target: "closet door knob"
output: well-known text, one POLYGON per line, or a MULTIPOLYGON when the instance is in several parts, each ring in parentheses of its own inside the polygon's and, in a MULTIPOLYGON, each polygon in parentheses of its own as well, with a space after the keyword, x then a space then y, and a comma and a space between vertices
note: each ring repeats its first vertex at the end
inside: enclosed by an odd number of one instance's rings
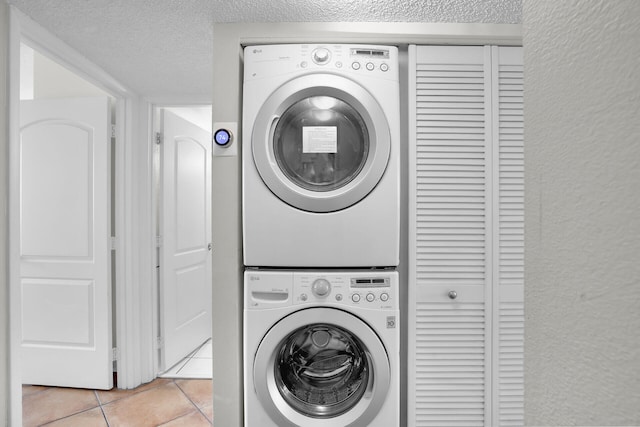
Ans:
POLYGON ((457 298, 458 295, 456 291, 452 290, 453 291, 449 291, 448 296, 449 298, 453 300, 457 298))

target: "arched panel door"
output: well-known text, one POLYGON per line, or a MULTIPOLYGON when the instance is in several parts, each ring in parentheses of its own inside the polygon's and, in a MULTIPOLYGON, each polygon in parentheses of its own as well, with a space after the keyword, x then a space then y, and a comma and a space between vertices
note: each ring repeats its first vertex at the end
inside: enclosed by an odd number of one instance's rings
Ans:
POLYGON ((161 214, 160 229, 163 242, 160 252, 160 314, 163 343, 162 361, 165 369, 169 369, 211 337, 211 280, 212 275, 211 238, 211 186, 212 150, 210 133, 164 108, 161 112, 161 125, 163 134, 161 180, 161 214))
POLYGON ((20 102, 20 279, 13 290, 21 295, 21 345, 22 383, 66 387, 108 389, 113 386, 110 225, 110 103, 107 97, 90 98, 40 99, 20 102))

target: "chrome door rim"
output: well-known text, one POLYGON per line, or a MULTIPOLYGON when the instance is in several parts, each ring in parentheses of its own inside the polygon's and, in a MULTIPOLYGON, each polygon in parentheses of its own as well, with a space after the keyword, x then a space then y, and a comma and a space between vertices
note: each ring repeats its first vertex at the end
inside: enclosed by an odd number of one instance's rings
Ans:
POLYGON ((375 187, 384 175, 391 154, 391 134, 385 114, 376 99, 363 87, 346 78, 330 74, 309 74, 289 81, 281 86, 272 93, 259 110, 252 130, 251 143, 254 163, 262 180, 275 195, 289 205, 302 210, 321 213, 332 212, 344 209, 357 203, 366 197, 375 187), (367 127, 369 134, 369 155, 360 173, 349 183, 332 191, 324 192, 317 192, 297 186, 280 170, 275 157, 272 138, 275 127, 280 117, 288 107, 301 100, 313 96, 328 96, 337 98, 353 107, 361 116, 367 127))

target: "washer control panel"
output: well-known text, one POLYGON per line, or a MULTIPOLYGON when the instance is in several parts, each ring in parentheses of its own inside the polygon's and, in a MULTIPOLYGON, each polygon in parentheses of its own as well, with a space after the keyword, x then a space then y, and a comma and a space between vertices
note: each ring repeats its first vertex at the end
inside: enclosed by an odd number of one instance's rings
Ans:
POLYGON ((398 273, 394 271, 352 271, 348 272, 330 271, 256 271, 246 270, 245 275, 245 309, 266 309, 296 305, 327 305, 356 307, 370 309, 398 310, 399 306, 398 299, 398 273))
POLYGON ((293 286, 293 304, 320 303, 329 303, 375 309, 395 309, 397 305, 396 296, 396 273, 380 272, 364 272, 360 274, 354 272, 349 274, 329 272, 323 274, 319 273, 301 273, 294 273, 293 286))

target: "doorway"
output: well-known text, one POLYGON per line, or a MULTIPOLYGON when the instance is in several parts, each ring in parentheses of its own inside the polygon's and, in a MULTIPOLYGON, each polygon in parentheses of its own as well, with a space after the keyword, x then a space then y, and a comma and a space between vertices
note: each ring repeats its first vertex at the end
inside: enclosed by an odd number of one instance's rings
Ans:
MULTIPOLYGON (((131 392, 122 390, 102 391, 93 389, 111 389, 112 373, 116 372, 116 349, 118 345, 115 323, 116 315, 116 256, 111 250, 117 248, 116 209, 116 197, 115 193, 117 169, 115 161, 109 161, 116 158, 116 143, 110 128, 115 123, 117 99, 107 92, 80 77, 27 44, 23 42, 20 47, 21 57, 20 77, 21 85, 21 148, 20 177, 21 223, 29 224, 28 229, 21 228, 19 233, 22 250, 26 243, 49 252, 49 256, 60 258, 60 254, 55 253, 60 243, 72 242, 70 251, 82 247, 74 237, 78 232, 72 227, 79 224, 85 230, 89 224, 74 219, 66 228, 58 221, 51 225, 50 217, 65 218, 72 212, 71 206, 80 194, 92 194, 92 201, 99 192, 104 196, 103 228, 106 233, 101 239, 107 249, 104 255, 104 264, 108 268, 102 272, 108 286, 106 294, 109 298, 101 301, 108 311, 103 314, 103 334, 102 362, 109 376, 106 384, 67 382, 76 373, 82 380, 90 376, 86 373, 96 373, 94 368, 80 369, 70 356, 64 355, 55 362, 55 366, 46 366, 51 357, 42 353, 39 360, 35 355, 31 363, 22 357, 21 381, 30 385, 23 385, 22 396, 23 410, 22 425, 39 425, 40 421, 62 419, 73 422, 77 419, 116 422, 121 411, 129 406, 143 407, 146 402, 151 404, 158 395, 170 394, 176 402, 169 405, 173 412, 165 414, 155 414, 162 419, 182 418, 207 424, 212 420, 211 410, 210 381, 177 379, 182 378, 211 378, 210 328, 211 322, 210 314, 200 322, 207 327, 204 339, 209 342, 209 347, 201 348, 201 337, 196 350, 188 346, 179 346, 178 355, 181 351, 191 364, 183 366, 176 372, 167 372, 164 378, 150 383, 131 392), (70 146, 66 152, 60 149, 60 145, 44 146, 41 141, 52 142, 52 130, 62 125, 61 113, 70 104, 78 104, 84 113, 88 109, 86 101, 103 105, 104 119, 103 129, 108 135, 104 151, 96 150, 96 144, 91 144, 91 149, 84 150, 76 144, 70 146), (54 178, 61 178, 65 184, 94 181, 96 160, 93 156, 91 167, 81 162, 80 167, 57 165, 56 159, 67 161, 79 151, 85 159, 90 151, 102 159, 105 166, 102 171, 105 186, 100 191, 83 187, 75 192, 52 195, 52 190, 62 186, 54 178), (24 202, 31 193, 44 197, 43 191, 51 196, 46 214, 37 211, 38 205, 29 208, 24 202), (50 123, 50 127, 32 137, 24 131, 31 129, 30 123, 50 123), (68 174, 72 170, 92 171, 92 180, 68 174), (44 107, 48 116, 34 116, 33 109, 40 111, 44 107), (54 228, 48 235, 49 239, 43 245, 42 232, 54 228), (52 409, 47 402, 52 399, 58 402, 52 409), (50 373, 63 375, 57 378, 46 377, 50 373), (185 397, 192 405, 183 405, 185 397), (29 187, 24 185, 26 181, 33 182, 29 187), (28 195, 24 190, 28 188, 32 190, 28 195), (70 368, 68 372, 63 371, 66 365, 70 368), (194 371, 194 365, 199 368, 199 372, 194 371), (32 170, 31 176, 25 171, 32 170), (65 387, 47 387, 52 385, 65 387)), ((52 343, 58 343, 71 340, 78 331, 97 342, 97 334, 89 330, 90 325, 78 327, 78 317, 65 317, 64 313, 56 312, 56 321, 42 321, 42 311, 57 304, 50 304, 57 294, 67 292, 64 298, 60 298, 57 306, 65 306, 67 313, 80 313, 93 319, 97 316, 89 316, 91 307, 85 308, 80 302, 91 299, 94 304, 100 300, 93 292, 93 288, 82 283, 74 283, 50 290, 38 285, 44 281, 22 276, 30 270, 24 261, 39 262, 38 268, 43 269, 42 260, 21 251, 21 282, 28 282, 28 286, 22 289, 22 307, 30 307, 30 313, 35 316, 33 321, 21 309, 22 327, 21 336, 39 336, 41 342, 31 342, 31 349, 43 349, 52 343), (80 290, 80 297, 73 293, 80 290)), ((167 113, 187 121, 196 122, 203 121, 196 116, 210 117, 210 107, 198 108, 167 108, 167 113)), ((177 150, 183 163, 186 159, 189 172, 194 172, 193 158, 188 150, 177 150)), ((210 148, 210 129, 199 137, 210 148)), ((158 328, 167 323, 162 316, 162 306, 158 306, 159 319, 158 328)), ((173 181, 180 185, 194 183, 187 177, 173 181)), ((210 309, 210 296, 194 298, 204 303, 210 309)), ((208 212, 200 215, 205 223, 210 224, 210 208, 208 212)), ((182 143, 187 132, 181 127, 178 138, 182 143)), ((207 182, 211 181, 209 160, 208 168, 204 171, 207 182)), ((128 423, 136 415, 133 411, 124 418, 128 423)), ((210 240, 208 236, 203 248, 207 253, 210 240)), ((208 200, 200 201, 210 207, 210 196, 208 200)), ((211 283, 209 261, 209 271, 206 283, 211 283)), ((26 352, 24 346, 19 350, 23 357, 26 352)), ((160 209, 157 217, 166 217, 160 209)), ((92 205, 88 210, 96 212, 97 208, 92 205)), ((95 243, 99 240, 93 236, 89 240, 95 243)), ((92 257, 99 255, 92 248, 92 257)), ((78 347, 78 342, 72 342, 72 347, 78 347)), ((188 252, 192 253, 195 249, 189 246, 188 252)), ((187 265, 189 271, 198 270, 187 265)), ((69 139, 62 142, 63 149, 69 139)), ((162 153, 160 144, 157 152, 162 153)), ((163 295, 160 288, 157 295, 163 295)), ((184 202, 185 196, 179 193, 184 202)), ((90 223, 100 222, 92 219, 90 223)), ((210 150, 206 157, 210 159, 210 150)), ((165 360, 159 356, 159 362, 165 360)), ((210 194, 210 187, 205 190, 210 194)))
POLYGON ((111 226, 119 233, 110 243, 112 262, 111 274, 115 279, 115 287, 110 294, 113 340, 109 358, 117 359, 118 389, 133 389, 150 382, 158 375, 158 344, 154 321, 158 313, 156 305, 157 297, 154 257, 157 248, 156 231, 153 225, 153 185, 152 160, 153 152, 152 129, 153 109, 151 103, 130 90, 93 63, 16 10, 11 10, 10 63, 10 162, 10 219, 9 242, 10 286, 9 299, 11 325, 10 338, 10 397, 12 425, 22 425, 22 378, 21 355, 22 325, 20 309, 22 302, 21 293, 16 285, 20 280, 20 235, 19 218, 20 194, 18 184, 20 180, 20 87, 20 44, 25 43, 87 82, 109 95, 113 100, 111 107, 117 125, 115 129, 116 143, 111 149, 114 170, 110 171, 113 192, 111 226))
MULTIPOLYGON (((168 417, 178 416, 190 419, 194 418, 206 423, 210 422, 212 416, 208 412, 211 407, 211 398, 206 396, 211 387, 205 382, 192 382, 174 378, 211 378, 211 355, 209 341, 208 356, 206 347, 195 350, 188 346, 178 346, 190 362, 197 362, 201 372, 194 372, 194 363, 187 370, 185 365, 169 379, 155 381, 134 391, 135 395, 128 399, 116 400, 120 395, 118 390, 103 392, 94 389, 108 389, 113 384, 97 385, 93 383, 70 383, 64 382, 73 376, 63 372, 62 368, 68 366, 71 373, 80 373, 80 378, 88 378, 87 372, 96 372, 95 369, 78 369, 78 365, 70 359, 57 361, 53 370, 44 363, 29 364, 22 358, 22 374, 28 384, 43 384, 70 387, 75 388, 23 387, 25 417, 22 421, 24 425, 30 425, 36 419, 54 419, 59 416, 74 420, 78 417, 94 417, 111 421, 118 412, 131 405, 138 407, 154 400, 157 394, 170 393, 182 404, 185 396, 193 402, 192 406, 180 407, 185 414, 179 413, 164 414, 168 417), (66 404, 62 401, 52 410, 48 408, 47 399, 58 399, 66 396, 71 399, 66 404), (51 372, 63 375, 57 378, 39 379, 51 372), (101 402, 108 402, 94 407, 96 398, 101 402), (34 367, 44 368, 33 374, 34 367), (85 387, 91 390, 80 390, 85 387)), ((108 93, 93 85, 23 42, 21 46, 21 82, 23 83, 21 101, 22 107, 29 104, 44 104, 54 108, 54 112, 49 108, 50 118, 31 119, 31 122, 60 124, 61 105, 80 102, 86 111, 86 106, 83 102, 87 100, 104 99, 106 103, 105 129, 111 128, 115 121, 109 119, 115 117, 116 99, 108 93)), ((115 139, 109 130, 107 150, 100 155, 108 160, 103 172, 108 189, 104 195, 108 208, 104 213, 105 230, 112 230, 103 237, 109 250, 105 260, 105 265, 109 266, 104 275, 109 284, 108 298, 100 299, 95 295, 89 295, 93 290, 74 298, 73 291, 77 289, 83 290, 82 283, 76 286, 66 285, 72 292, 68 297, 60 298, 60 305, 65 305, 69 312, 77 312, 89 314, 89 309, 82 309, 79 304, 73 305, 73 300, 85 300, 92 297, 94 303, 101 300, 108 311, 103 318, 108 322, 104 341, 107 343, 101 351, 107 363, 108 379, 113 378, 112 373, 116 371, 116 361, 111 365, 112 358, 117 359, 117 337, 115 324, 116 292, 115 282, 116 272, 116 259, 114 249, 118 246, 116 235, 116 198, 113 190, 116 186, 116 165, 114 160, 116 156, 115 139)), ((58 313, 58 322, 29 321, 23 312, 21 316, 23 321, 21 335, 25 336, 24 328, 31 328, 31 332, 43 334, 39 326, 46 325, 52 326, 46 333, 53 334, 54 338, 40 336, 47 342, 68 340, 78 318, 71 318, 65 323, 60 324, 60 317, 65 318, 58 313)), ((36 143, 35 148, 31 147, 32 156, 27 158, 36 161, 35 166, 30 168, 36 172, 49 172, 48 175, 34 181, 42 187, 54 175, 60 175, 60 168, 51 170, 57 149, 40 156, 43 151, 36 150, 42 147, 36 143)), ((32 300, 28 302, 25 296, 30 293, 22 291, 22 305, 32 306, 31 313, 50 306, 50 302, 38 297, 43 295, 43 288, 31 287, 32 300)), ((68 216, 68 208, 78 194, 99 193, 82 188, 77 194, 71 194, 65 204, 55 203, 60 194, 52 198, 52 204, 47 211, 61 209, 59 216, 68 216)), ((20 180, 24 182, 26 164, 24 146, 21 146, 20 180)), ((193 173, 193 159, 188 150, 177 150, 183 162, 191 158, 192 162, 187 169, 193 173)), ((197 117, 191 117, 186 109, 166 109, 172 114, 186 115, 189 120, 198 122, 197 117)), ((46 247, 52 250, 63 240, 61 236, 54 236, 46 247)), ((209 314, 201 323, 207 326, 205 340, 210 340, 210 331, 211 319, 209 314)), ((24 130, 30 128, 21 122, 21 144, 25 145, 24 130)), ((40 217, 35 209, 31 209, 33 220, 31 224, 37 224, 40 217)), ((22 121, 32 116, 21 107, 20 117, 22 121)), ((207 142, 210 148, 210 129, 199 140, 207 142)), ((96 334, 89 332, 87 326, 81 332, 95 340, 96 334)), ((203 302, 209 307, 210 296, 194 298, 203 302)), ((201 111, 201 115, 210 117, 210 106, 201 111)), ((74 241, 74 232, 66 229, 69 241, 74 241)), ((25 242, 26 230, 20 229, 21 242, 25 242)), ((166 323, 160 310, 159 328, 166 323)), ((67 176, 62 177, 67 181, 86 181, 67 176)), ((183 142, 186 132, 181 128, 179 140, 183 142)), ((200 215, 210 224, 210 213, 200 215)), ((34 241, 41 241, 41 233, 35 233, 34 241)), ((49 291, 48 296, 54 298, 59 288, 54 291, 49 291)), ((69 153, 59 154, 64 159, 74 156, 69 153)), ((206 177, 210 183, 210 159, 206 177)), ((46 140, 50 141, 50 129, 46 129, 46 140)), ((21 190, 20 199, 25 200, 25 193, 21 190)), ((207 253, 210 237, 204 246, 207 253)), ((209 275, 206 283, 211 283, 209 261, 209 275)), ((71 151, 77 151, 78 146, 73 146, 71 151)), ((174 181, 179 185, 183 180, 178 179, 174 181)), ((210 198, 204 202, 210 207, 210 198)), ((22 262, 20 270, 25 271, 24 266, 22 262)), ((198 270, 189 266, 190 271, 198 270)), ((210 187, 205 191, 210 195, 210 187)), ((193 247, 189 247, 189 252, 193 252, 193 247)), ((83 229, 88 225, 81 223, 83 229)), ((88 170, 87 166, 79 169, 88 170)), ((19 258, 24 259, 24 252, 19 258)), ((159 372, 156 367, 154 374, 159 372)), ((133 411, 127 417, 132 417, 133 411)), ((210 158, 210 151, 206 157, 210 158)), ((158 217, 165 216, 158 213, 158 217)), ((25 353, 24 348, 19 351, 25 353)), ((184 195, 179 196, 184 200, 184 195)))
POLYGON ((128 176, 121 176, 132 126, 127 119, 133 110, 131 94, 100 69, 15 10, 11 10, 10 60, 9 227, 10 387, 11 425, 22 425, 22 382, 108 389, 113 386, 116 329, 123 330, 121 317, 114 315, 115 299, 122 296, 124 267, 130 263, 123 251, 112 251, 118 247, 128 248, 127 244, 120 245, 111 233, 129 226, 123 203, 128 176), (112 128, 116 121, 120 128, 112 128))
POLYGON ((114 168, 112 151, 115 145, 112 139, 114 97, 71 72, 26 43, 21 43, 20 48, 19 169, 18 173, 19 193, 19 279, 14 285, 20 294, 22 383, 52 386, 109 389, 113 386, 112 352, 114 337, 112 296, 114 292, 112 269, 115 265, 111 252, 111 241, 114 236, 112 178, 114 168))
MULTIPOLYGON (((209 301, 211 296, 210 226, 211 134, 211 106, 158 107, 153 115, 157 135, 162 135, 165 144, 156 144, 154 151, 154 191, 156 203, 155 225, 157 232, 157 323, 155 327, 158 346, 157 372, 167 377, 211 378, 211 313, 209 301), (168 247, 186 252, 191 259, 198 244, 206 262, 200 266, 189 260, 177 266, 165 252, 168 247), (179 291, 179 286, 192 288, 190 297, 179 291), (191 142, 197 142, 202 154, 189 148, 191 142), (187 318, 186 312, 196 303, 201 305, 187 318), (194 173, 201 166, 200 182, 194 182, 194 173), (171 275, 162 268, 173 263, 171 275), (171 334, 170 322, 179 333, 171 334), (174 277, 187 276, 176 284, 174 277), (200 228, 187 227, 199 222, 200 228), (162 191, 170 182, 172 187, 162 191), (171 303, 178 301, 183 307, 171 303)), ((33 104, 48 104, 57 125, 61 105, 81 101, 80 108, 85 108, 87 99, 105 99, 108 110, 106 126, 115 127, 115 98, 25 43, 20 43, 20 71, 21 129, 26 115, 24 105, 33 110, 33 104)), ((22 313, 23 328, 32 328, 45 344, 67 339, 78 319, 68 316, 69 323, 42 322, 43 299, 37 295, 59 293, 60 287, 50 290, 30 284, 29 292, 22 291, 23 299, 30 294, 34 296, 33 302, 23 301, 34 315, 32 321, 22 313), (51 329, 45 332, 37 326, 50 323, 51 329)), ((115 255, 111 252, 104 260, 104 280, 108 282, 106 292, 110 297, 103 305, 108 312, 103 313, 103 336, 102 360, 114 359, 112 372, 116 372, 117 336, 114 321, 116 317, 115 255)), ((51 359, 47 353, 40 351, 27 363, 23 360, 23 383, 91 388, 111 388, 110 380, 101 384, 68 381, 73 376, 58 369, 58 378, 49 377, 47 363, 37 362, 51 359), (38 375, 32 372, 34 366, 40 371, 38 375)), ((109 194, 105 195, 108 211, 102 220, 107 234, 101 237, 111 249, 115 249, 116 232, 115 215, 115 161, 115 134, 109 136, 104 174, 109 194)), ((77 296, 72 291, 83 286, 64 285, 71 290, 59 306, 72 307, 72 299, 85 300, 92 288, 77 296)), ((51 152, 44 161, 36 150, 32 158, 40 157, 43 164, 28 168, 40 174, 51 170, 51 152)), ((68 203, 57 203, 54 197, 48 210, 58 205, 58 217, 65 217, 70 212, 68 203)), ((61 235, 49 233, 47 247, 51 253, 62 241, 61 235)), ((42 222, 36 205, 32 210, 33 224, 42 222)), ((81 332, 95 340, 94 332, 87 325, 81 332)), ((33 233, 32 242, 42 242, 42 232, 33 233)), ((46 177, 35 178, 35 182, 41 184, 51 180, 46 177)), ((59 363, 55 366, 68 365, 78 372, 76 363, 59 363)), ((92 309, 76 306, 84 316, 92 309)), ((70 228, 66 233, 72 236, 76 230, 70 228)), ((25 241, 24 229, 21 233, 21 242, 25 241)), ((69 361, 74 360, 68 356, 61 356, 69 361)), ((42 349, 42 344, 30 347, 42 349)), ((73 177, 62 177, 72 182, 73 177)), ((32 121, 46 120, 40 117, 32 121)), ((21 171, 21 183, 25 179, 21 171)))
POLYGON ((210 379, 212 370, 211 343, 212 247, 211 226, 211 175, 212 157, 211 134, 211 105, 201 106, 167 106, 154 108, 154 127, 155 142, 153 158, 154 168, 154 218, 157 246, 156 262, 157 276, 157 312, 155 329, 158 337, 157 363, 159 376, 166 378, 193 378, 210 379))

